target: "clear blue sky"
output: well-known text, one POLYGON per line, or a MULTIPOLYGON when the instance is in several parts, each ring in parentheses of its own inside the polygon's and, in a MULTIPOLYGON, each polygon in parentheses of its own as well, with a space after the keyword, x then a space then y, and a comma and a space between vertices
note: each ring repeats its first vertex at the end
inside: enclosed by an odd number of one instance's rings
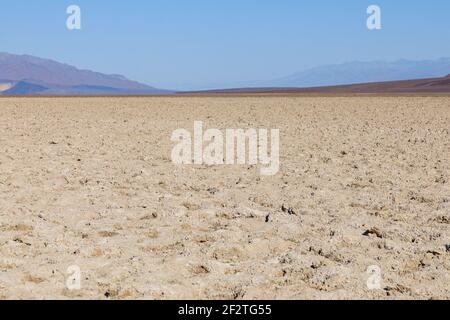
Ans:
POLYGON ((39 56, 102 72, 123 74, 130 78, 161 87, 173 87, 179 84, 197 85, 277 78, 314 66, 357 60, 431 59, 450 56, 450 0, 346 0, 342 1, 330 0, 303 1, 299 0, 133 0, 127 1, 113 0, 35 0, 0 0, 0 51, 39 56), (381 6, 383 30, 370 32, 366 27, 366 9, 371 3, 381 6), (80 5, 82 12, 82 31, 68 31, 66 27, 66 7, 72 4, 80 5))

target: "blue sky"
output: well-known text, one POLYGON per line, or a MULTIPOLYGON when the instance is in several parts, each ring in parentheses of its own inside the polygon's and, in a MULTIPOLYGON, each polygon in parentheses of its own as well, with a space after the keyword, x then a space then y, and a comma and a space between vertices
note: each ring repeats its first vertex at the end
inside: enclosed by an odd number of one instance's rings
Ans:
POLYGON ((102 72, 123 74, 130 78, 156 86, 178 88, 242 81, 265 80, 284 76, 315 66, 359 60, 432 59, 450 56, 450 0, 347 0, 343 1, 329 0, 304 1, 300 0, 134 0, 127 1, 87 0, 35 0, 0 0, 0 51, 22 54, 29 54, 51 59, 102 72), (373 3, 382 8, 382 31, 369 31, 366 27, 366 8, 373 3), (82 12, 82 30, 70 31, 66 29, 66 8, 72 4, 80 5, 82 12))

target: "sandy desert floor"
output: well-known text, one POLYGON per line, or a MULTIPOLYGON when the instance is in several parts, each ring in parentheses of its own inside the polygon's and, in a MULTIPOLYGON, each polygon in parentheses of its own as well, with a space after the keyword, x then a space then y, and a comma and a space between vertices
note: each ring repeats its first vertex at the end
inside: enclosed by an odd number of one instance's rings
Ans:
POLYGON ((450 97, 283 97, 36 98, 1 98, 0 106, 0 298, 63 299, 188 299, 347 299, 352 298, 413 299, 450 298, 450 97), (253 166, 173 166, 170 157, 172 148, 171 133, 178 128, 192 129, 196 120, 202 120, 208 128, 279 128, 281 136, 281 166, 279 175, 264 177, 253 166), (66 288, 69 266, 80 266, 82 278, 80 291, 66 288), (368 290, 368 266, 380 266, 382 282, 380 290, 368 290))

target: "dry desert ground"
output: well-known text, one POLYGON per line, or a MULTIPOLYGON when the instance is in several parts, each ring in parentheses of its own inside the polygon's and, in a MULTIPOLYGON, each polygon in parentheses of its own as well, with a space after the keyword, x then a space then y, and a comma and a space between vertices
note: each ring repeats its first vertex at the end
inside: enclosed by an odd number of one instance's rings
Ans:
POLYGON ((284 96, 252 97, 49 98, 0 98, 0 299, 386 299, 450 299, 450 97, 306 97, 284 96), (176 166, 171 162, 172 132, 180 127, 192 130, 194 121, 203 121, 207 128, 280 128, 280 172, 274 176, 261 176, 255 166, 176 166), (67 287, 71 266, 79 266, 82 286, 77 290, 67 287), (367 287, 371 265, 379 268, 380 289, 367 287))

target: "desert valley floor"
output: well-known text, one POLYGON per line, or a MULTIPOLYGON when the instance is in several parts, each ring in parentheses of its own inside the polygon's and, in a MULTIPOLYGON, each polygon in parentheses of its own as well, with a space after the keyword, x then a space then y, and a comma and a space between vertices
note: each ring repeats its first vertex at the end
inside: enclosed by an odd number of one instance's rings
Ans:
POLYGON ((22 298, 153 299, 260 299, 343 299, 356 298, 415 299, 450 298, 450 97, 255 97, 62 98, 0 98, 0 299, 22 298), (171 132, 180 128, 192 130, 194 121, 202 120, 207 128, 280 128, 280 172, 275 176, 260 176, 255 166, 174 166, 171 161, 171 132), (81 273, 81 289, 70 291, 66 284, 71 266, 79 266, 81 273), (369 290, 367 269, 377 265, 382 273, 380 290, 369 290))

